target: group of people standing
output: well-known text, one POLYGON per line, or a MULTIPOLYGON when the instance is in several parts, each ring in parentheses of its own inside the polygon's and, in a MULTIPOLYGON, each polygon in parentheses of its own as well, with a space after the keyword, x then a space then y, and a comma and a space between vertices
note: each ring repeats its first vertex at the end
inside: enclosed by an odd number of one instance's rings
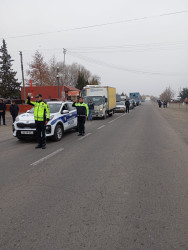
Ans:
MULTIPOLYGON (((13 124, 15 121, 16 117, 17 117, 19 112, 19 108, 17 104, 16 104, 14 100, 13 100, 11 105, 10 106, 10 115, 11 113, 13 124)), ((6 125, 5 117, 6 113, 6 105, 3 101, 3 99, 0 99, 0 126, 1 124, 1 120, 3 121, 3 125, 6 125)))
POLYGON ((158 105, 160 109, 162 106, 163 105, 163 108, 167 108, 167 106, 168 102, 164 100, 165 101, 158 100, 157 103, 158 101, 158 105))

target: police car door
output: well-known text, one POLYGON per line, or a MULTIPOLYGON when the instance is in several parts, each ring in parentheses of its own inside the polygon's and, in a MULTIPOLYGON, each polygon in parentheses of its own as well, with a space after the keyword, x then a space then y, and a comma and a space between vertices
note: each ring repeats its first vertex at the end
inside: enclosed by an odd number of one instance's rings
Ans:
POLYGON ((70 118, 69 110, 67 104, 68 103, 64 103, 62 107, 61 113, 62 115, 61 119, 63 123, 64 127, 64 130, 70 129, 69 128, 68 122, 70 118))
POLYGON ((74 127, 78 126, 77 125, 77 112, 75 107, 72 107, 72 103, 67 103, 69 111, 69 112, 70 117, 68 123, 71 128, 74 127))

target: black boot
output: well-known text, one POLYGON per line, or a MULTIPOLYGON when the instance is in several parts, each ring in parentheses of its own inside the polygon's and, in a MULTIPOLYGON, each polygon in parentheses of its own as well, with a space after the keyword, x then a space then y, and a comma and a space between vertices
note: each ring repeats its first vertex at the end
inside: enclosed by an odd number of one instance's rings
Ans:
POLYGON ((42 149, 46 149, 46 144, 43 144, 42 147, 42 149))
POLYGON ((41 148, 43 147, 39 144, 34 148, 39 149, 37 148, 41 148))

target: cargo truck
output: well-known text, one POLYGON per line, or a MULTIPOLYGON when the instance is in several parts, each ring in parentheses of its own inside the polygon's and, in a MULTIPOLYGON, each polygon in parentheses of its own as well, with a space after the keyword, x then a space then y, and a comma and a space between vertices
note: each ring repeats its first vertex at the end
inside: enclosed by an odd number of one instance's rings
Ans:
POLYGON ((129 93, 129 97, 130 99, 134 99, 135 102, 138 107, 140 103, 140 97, 141 99, 140 94, 139 92, 132 92, 134 93, 129 93))
POLYGON ((87 86, 83 88, 82 94, 84 98, 84 102, 88 103, 90 99, 94 104, 93 117, 100 117, 105 119, 108 116, 112 116, 115 110, 116 106, 116 89, 112 87, 106 86, 91 85, 87 85, 87 86))

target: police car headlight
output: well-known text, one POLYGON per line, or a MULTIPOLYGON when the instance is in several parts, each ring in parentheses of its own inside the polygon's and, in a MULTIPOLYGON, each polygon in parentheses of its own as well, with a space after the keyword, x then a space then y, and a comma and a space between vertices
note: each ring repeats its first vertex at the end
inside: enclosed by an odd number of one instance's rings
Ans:
POLYGON ((51 121, 54 117, 54 115, 51 115, 50 118, 51 121))
POLYGON ((19 117, 16 117, 16 121, 19 121, 19 117))

